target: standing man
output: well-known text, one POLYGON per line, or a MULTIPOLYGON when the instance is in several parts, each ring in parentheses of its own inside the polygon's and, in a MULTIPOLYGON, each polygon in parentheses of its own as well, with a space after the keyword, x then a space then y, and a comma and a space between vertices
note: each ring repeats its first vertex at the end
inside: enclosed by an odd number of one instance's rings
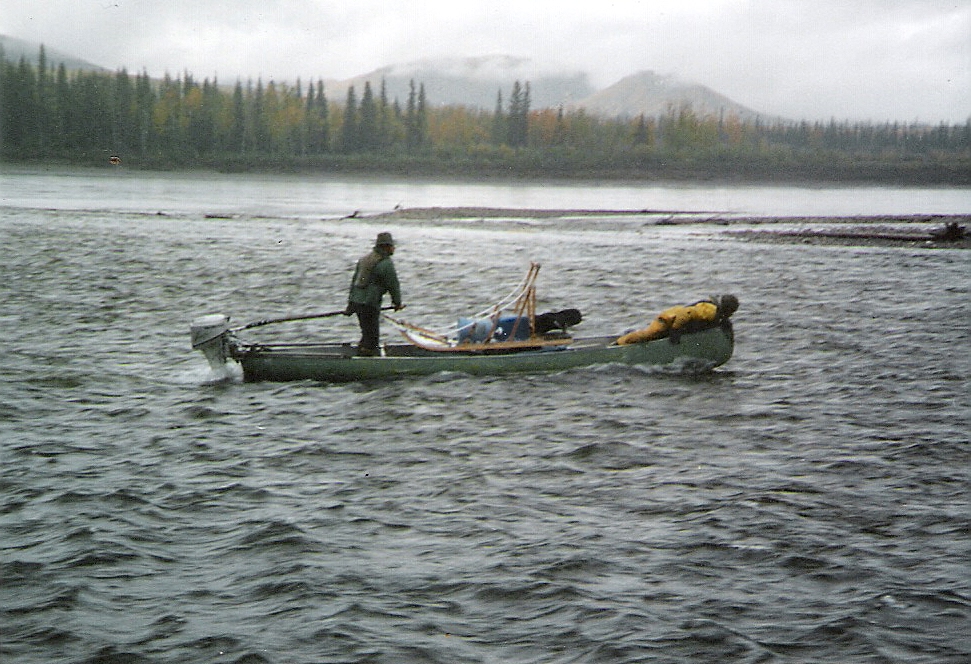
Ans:
POLYGON ((391 257, 394 253, 395 247, 391 234, 387 232, 380 232, 377 237, 374 249, 358 260, 351 284, 346 315, 357 314, 362 334, 357 353, 362 356, 375 356, 379 354, 380 320, 380 312, 382 299, 385 292, 389 293, 396 311, 403 308, 399 283, 391 257))

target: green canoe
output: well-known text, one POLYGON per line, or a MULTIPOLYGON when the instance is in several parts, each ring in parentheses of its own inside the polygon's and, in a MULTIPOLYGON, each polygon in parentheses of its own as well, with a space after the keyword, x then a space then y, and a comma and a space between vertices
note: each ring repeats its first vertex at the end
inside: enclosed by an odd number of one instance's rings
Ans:
POLYGON ((683 334, 675 340, 667 338, 629 345, 616 345, 617 337, 563 338, 517 344, 513 347, 478 345, 471 349, 454 348, 448 351, 436 350, 411 343, 389 344, 383 347, 381 357, 359 357, 353 344, 345 343, 253 344, 241 341, 228 326, 228 318, 222 315, 210 315, 194 321, 192 329, 192 345, 204 353, 214 369, 223 367, 228 358, 241 365, 245 381, 283 381, 310 380, 326 382, 356 381, 451 372, 479 375, 554 372, 580 367, 611 364, 668 366, 689 372, 706 371, 726 363, 733 354, 734 336, 730 320, 711 328, 683 334))

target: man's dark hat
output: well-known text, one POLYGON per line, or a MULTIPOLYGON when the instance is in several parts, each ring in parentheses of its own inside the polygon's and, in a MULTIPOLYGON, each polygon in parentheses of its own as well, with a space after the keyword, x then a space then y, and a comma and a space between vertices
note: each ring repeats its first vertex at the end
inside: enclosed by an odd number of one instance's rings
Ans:
POLYGON ((394 242, 391 234, 387 232, 382 232, 377 235, 376 244, 378 246, 386 245, 390 246, 394 246, 394 242))

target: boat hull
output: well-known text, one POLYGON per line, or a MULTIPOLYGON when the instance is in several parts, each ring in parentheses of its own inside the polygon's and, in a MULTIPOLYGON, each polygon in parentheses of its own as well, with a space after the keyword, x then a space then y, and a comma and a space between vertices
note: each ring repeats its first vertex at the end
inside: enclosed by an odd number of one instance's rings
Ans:
POLYGON ((579 367, 610 364, 667 366, 672 365, 691 371, 707 371, 723 364, 731 358, 734 347, 734 337, 730 323, 710 329, 681 335, 677 342, 668 338, 642 343, 621 346, 612 344, 615 337, 576 339, 568 345, 504 352, 438 352, 404 344, 386 347, 386 355, 379 357, 359 357, 349 344, 326 344, 264 345, 235 349, 230 355, 241 364, 245 381, 284 381, 311 380, 325 382, 345 382, 455 372, 476 375, 555 372, 579 367))

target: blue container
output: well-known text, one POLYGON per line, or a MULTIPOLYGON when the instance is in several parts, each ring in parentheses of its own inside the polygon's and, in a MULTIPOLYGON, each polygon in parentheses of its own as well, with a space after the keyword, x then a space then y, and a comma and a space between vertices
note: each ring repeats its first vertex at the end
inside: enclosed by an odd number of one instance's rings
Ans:
POLYGON ((519 317, 517 326, 517 316, 506 316, 499 319, 499 323, 493 335, 493 339, 497 341, 516 340, 527 340, 530 336, 530 323, 528 317, 519 317), (514 326, 515 328, 515 337, 511 338, 514 326))
POLYGON ((459 327, 458 338, 459 343, 484 343, 492 330, 492 341, 509 341, 515 325, 515 340, 527 340, 530 336, 530 326, 528 317, 519 317, 519 323, 516 327, 517 316, 501 316, 498 321, 493 332, 494 323, 492 318, 484 318, 475 320, 468 318, 459 318, 458 323, 459 327))

